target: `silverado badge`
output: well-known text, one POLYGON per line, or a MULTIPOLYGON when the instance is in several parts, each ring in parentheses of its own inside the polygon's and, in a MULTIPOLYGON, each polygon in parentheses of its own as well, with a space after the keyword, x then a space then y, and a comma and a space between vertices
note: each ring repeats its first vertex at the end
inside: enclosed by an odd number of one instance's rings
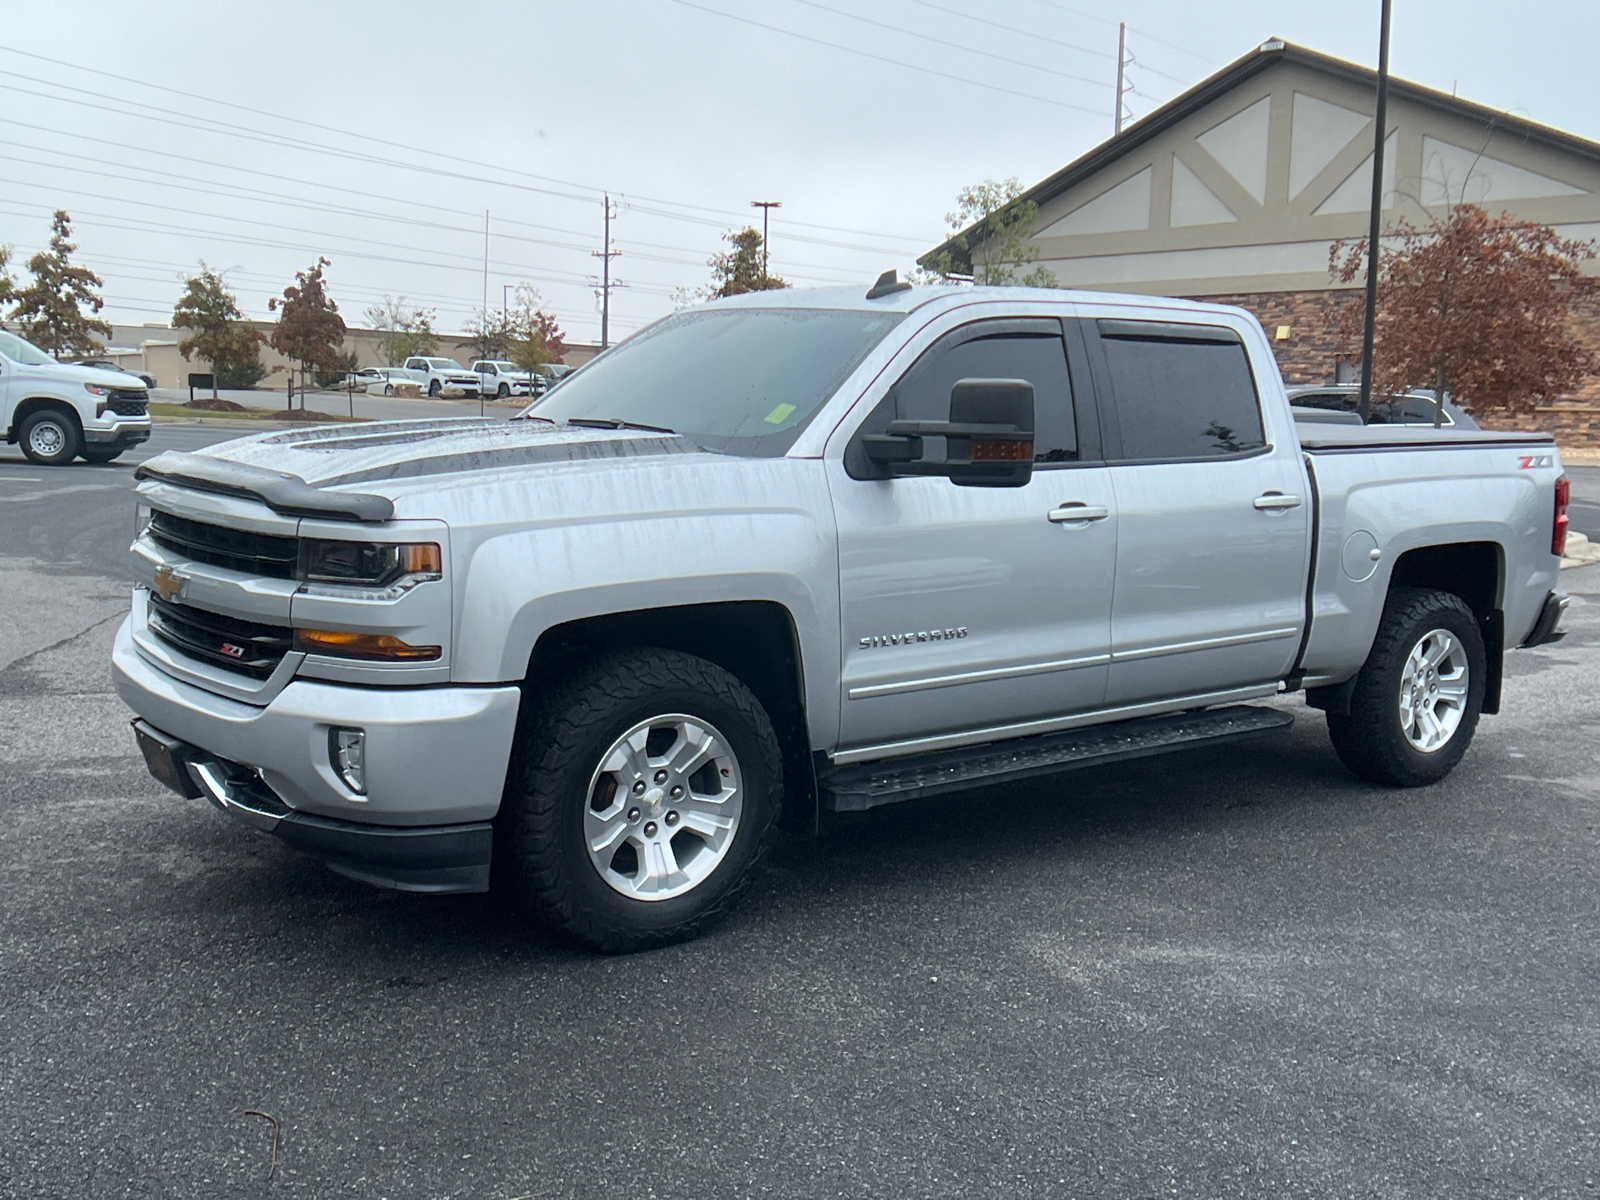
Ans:
POLYGON ((929 631, 911 631, 886 635, 878 635, 859 638, 859 645, 861 649, 949 640, 962 639, 968 636, 967 626, 947 629, 936 629, 929 631))

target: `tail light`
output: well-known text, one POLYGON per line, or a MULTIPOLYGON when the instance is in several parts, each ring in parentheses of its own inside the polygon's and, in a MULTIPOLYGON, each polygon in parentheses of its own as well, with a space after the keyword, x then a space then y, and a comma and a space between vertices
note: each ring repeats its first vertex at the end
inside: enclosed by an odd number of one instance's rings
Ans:
POLYGON ((1554 498, 1554 515, 1551 550, 1554 555, 1561 556, 1564 551, 1569 522, 1567 512, 1570 499, 1570 483, 1568 477, 1563 475, 1556 480, 1554 498))

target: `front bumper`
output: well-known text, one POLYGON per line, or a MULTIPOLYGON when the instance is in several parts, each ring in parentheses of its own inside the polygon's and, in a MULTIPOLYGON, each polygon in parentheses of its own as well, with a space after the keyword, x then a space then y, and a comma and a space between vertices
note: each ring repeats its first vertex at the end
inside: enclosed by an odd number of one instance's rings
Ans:
POLYGON ((247 825, 275 835, 292 846, 320 858, 333 871, 370 884, 405 891, 436 893, 482 892, 488 890, 493 828, 487 821, 438 827, 390 827, 367 825, 297 812, 284 805, 254 770, 212 755, 162 732, 141 718, 132 722, 139 745, 153 776, 183 796, 205 798, 220 810, 247 825))
POLYGON ((151 422, 147 418, 119 421, 107 427, 84 426, 83 433, 85 444, 99 448, 112 446, 127 447, 147 441, 151 435, 151 422))
POLYGON ((131 618, 118 630, 113 651, 113 680, 119 694, 134 712, 175 740, 256 773, 264 786, 290 811, 365 825, 419 827, 489 821, 498 811, 520 703, 518 687, 370 687, 292 679, 264 705, 231 698, 173 677, 145 658, 131 637, 131 618), (355 727, 366 731, 366 796, 353 793, 335 774, 329 758, 329 730, 355 727))

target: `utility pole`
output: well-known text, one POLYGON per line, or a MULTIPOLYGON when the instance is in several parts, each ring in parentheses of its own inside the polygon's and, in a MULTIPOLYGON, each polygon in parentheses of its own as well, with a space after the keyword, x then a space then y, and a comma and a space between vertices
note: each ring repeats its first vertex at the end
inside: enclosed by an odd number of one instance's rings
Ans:
POLYGON ((1126 23, 1119 23, 1119 33, 1117 59, 1116 88, 1114 123, 1114 136, 1119 135, 1122 127, 1124 108, 1126 52, 1126 23))
POLYGON ((502 314, 503 322, 508 316, 508 294, 511 284, 503 284, 503 293, 502 314))
POLYGON ((483 270, 483 296, 481 312, 487 313, 488 262, 489 258, 489 210, 485 210, 485 220, 484 263, 483 270))
POLYGON ((607 192, 604 197, 604 251, 591 252, 592 256, 601 258, 603 264, 602 287, 602 312, 601 351, 609 347, 609 294, 612 287, 609 270, 611 259, 619 255, 621 251, 612 251, 611 246, 610 227, 613 214, 613 205, 607 192))
POLYGON ((752 201, 750 206, 762 208, 763 214, 763 224, 762 228, 763 248, 762 276, 765 283, 769 276, 768 264, 769 260, 768 219, 771 209, 783 206, 779 201, 752 201))
MULTIPOLYGON (((1383 189, 1383 163, 1386 134, 1386 117, 1390 34, 1391 0, 1382 0, 1380 23, 1380 46, 1375 117, 1369 240, 1362 355, 1362 370, 1358 409, 1363 425, 1369 421, 1371 413, 1372 384, 1383 189)), ((1442 395, 1436 407, 1442 408, 1442 395)))

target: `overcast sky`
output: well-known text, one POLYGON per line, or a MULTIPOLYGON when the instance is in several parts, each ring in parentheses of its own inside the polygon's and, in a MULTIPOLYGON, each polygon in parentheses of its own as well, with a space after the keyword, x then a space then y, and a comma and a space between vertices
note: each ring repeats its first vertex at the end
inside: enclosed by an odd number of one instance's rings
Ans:
MULTIPOLYGON (((797 284, 864 283, 889 266, 905 270, 945 234, 944 218, 963 184, 1014 175, 1032 184, 1110 134, 1118 20, 1129 24, 1133 113, 1140 116, 1273 35, 1370 65, 1376 62, 1378 0, 1122 0, 645 0, 575 3, 241 2, 6 3, 0 57, 0 236, 22 262, 47 239, 50 209, 70 211, 82 260, 104 276, 108 315, 120 322, 164 321, 197 259, 223 269, 252 315, 319 254, 331 259, 329 288, 352 325, 385 292, 438 308, 442 328, 459 329, 485 296, 498 307, 506 284, 533 283, 573 338, 597 339, 602 188, 616 197, 613 338, 671 309, 674 288, 703 286, 722 233, 755 218, 751 199, 782 201, 772 220, 772 270, 797 284), (484 211, 489 213, 487 288, 484 267, 484 211)), ((1596 0, 1396 0, 1392 64, 1397 75, 1600 140, 1592 67, 1600 26, 1596 0)))

